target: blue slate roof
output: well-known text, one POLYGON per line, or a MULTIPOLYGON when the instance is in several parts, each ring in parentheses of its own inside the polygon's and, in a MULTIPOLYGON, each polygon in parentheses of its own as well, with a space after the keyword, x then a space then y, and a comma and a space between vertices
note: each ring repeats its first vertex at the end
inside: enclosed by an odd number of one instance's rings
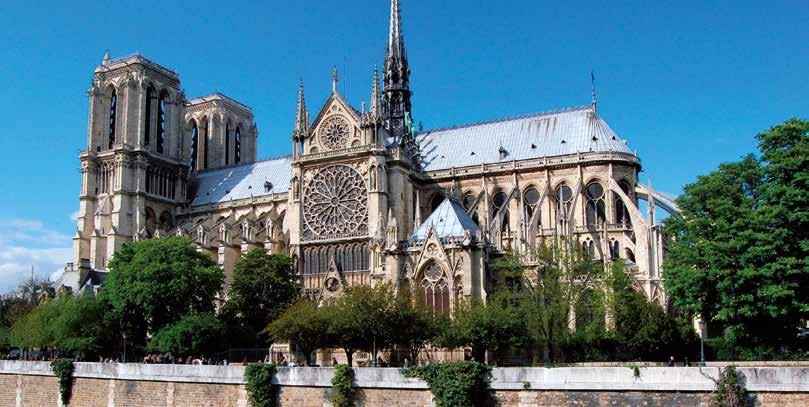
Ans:
POLYGON ((414 240, 423 240, 427 239, 430 228, 434 227, 439 238, 456 237, 464 237, 467 230, 474 236, 478 233, 478 226, 474 221, 458 203, 452 200, 446 198, 430 215, 410 237, 414 240))
POLYGON ((254 163, 199 172, 194 176, 195 192, 191 205, 196 206, 254 197, 266 196, 275 193, 288 192, 291 175, 291 156, 259 161, 254 163), (265 181, 269 181, 272 185, 272 189, 268 192, 265 188, 265 181))
POLYGON ((424 170, 429 171, 475 165, 496 163, 502 161, 519 160, 573 154, 580 152, 614 152, 631 153, 624 141, 620 139, 596 113, 591 105, 577 107, 455 127, 427 131, 416 136, 421 149, 424 170), (505 157, 501 158, 500 146, 505 150, 505 157))

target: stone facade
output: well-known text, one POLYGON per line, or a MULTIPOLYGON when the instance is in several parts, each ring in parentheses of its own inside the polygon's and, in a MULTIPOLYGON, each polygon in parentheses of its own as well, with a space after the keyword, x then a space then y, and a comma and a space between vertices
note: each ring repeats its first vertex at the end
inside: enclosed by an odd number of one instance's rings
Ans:
POLYGON ((251 108, 219 93, 187 100, 181 89, 178 74, 138 55, 112 61, 107 55, 95 71, 89 97, 88 148, 81 153, 82 185, 73 263, 68 265, 60 284, 72 290, 95 290, 102 283, 109 260, 124 242, 167 235, 187 235, 222 266, 228 279, 239 256, 254 247, 294 257, 305 294, 322 301, 353 285, 385 282, 420 293, 432 307, 451 310, 460 298, 485 299, 503 279, 490 267, 496 258, 509 252, 518 253, 531 265, 538 246, 564 238, 579 242, 606 265, 618 258, 625 259, 637 276, 638 286, 651 300, 666 304, 661 268, 666 242, 654 215, 656 206, 676 214, 676 205, 640 182, 641 161, 598 115, 595 100, 585 106, 423 132, 414 125, 409 78, 411 71, 405 50, 398 0, 392 0, 388 46, 382 76, 374 69, 369 106, 354 107, 338 91, 338 73, 333 71, 332 94, 312 119, 307 108, 301 82, 289 157, 257 161, 257 130, 251 108), (649 201, 646 217, 638 207, 639 199, 649 201))

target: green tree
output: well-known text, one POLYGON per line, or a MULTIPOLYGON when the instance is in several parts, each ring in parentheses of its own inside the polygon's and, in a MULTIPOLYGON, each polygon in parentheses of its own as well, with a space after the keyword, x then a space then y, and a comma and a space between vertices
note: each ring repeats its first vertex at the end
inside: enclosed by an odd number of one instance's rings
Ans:
POLYGON ((301 299, 289 307, 276 319, 267 326, 266 333, 275 340, 287 342, 296 347, 306 358, 306 365, 310 365, 310 354, 319 348, 331 345, 326 326, 325 312, 317 307, 311 300, 301 299))
POLYGON ((0 327, 0 352, 5 352, 9 349, 10 343, 10 335, 9 328, 1 326, 0 327))
POLYGON ((543 245, 533 254, 534 260, 530 266, 525 264, 519 256, 511 254, 495 261, 495 270, 499 272, 506 283, 505 289, 520 306, 533 350, 534 363, 548 362, 562 356, 561 352, 563 344, 570 339, 571 327, 574 321, 570 309, 582 310, 583 306, 592 301, 594 293, 603 291, 604 268, 601 262, 595 262, 586 250, 576 242, 561 238, 559 243, 543 245))
POLYGON ((149 349, 161 352, 169 352, 176 356, 206 355, 220 351, 224 348, 225 333, 223 324, 212 312, 197 314, 188 314, 178 321, 166 326, 156 333, 149 343, 149 349))
POLYGON ((22 348, 54 349, 70 354, 87 358, 97 355, 110 343, 112 331, 104 318, 104 308, 95 298, 89 296, 77 298, 70 295, 61 295, 54 299, 40 303, 34 310, 16 322, 11 330, 10 340, 13 345, 22 348))
POLYGON ((293 260, 287 255, 268 255, 264 249, 257 248, 250 251, 239 259, 234 268, 233 280, 229 287, 227 307, 226 312, 236 323, 240 324, 243 332, 242 337, 247 342, 243 345, 253 346, 259 344, 257 336, 268 324, 276 318, 291 304, 298 298, 299 294, 298 280, 293 269, 293 260))
POLYGON ((670 243, 664 267, 666 287, 676 306, 688 315, 700 315, 708 321, 712 329, 725 330, 725 339, 746 356, 758 358, 774 354, 777 348, 795 343, 795 329, 809 317, 809 185, 809 121, 793 119, 758 135, 760 159, 750 154, 738 162, 721 164, 717 170, 698 178, 697 182, 686 186, 677 201, 683 216, 668 218, 666 230, 677 238, 670 243))
POLYGON ((115 254, 109 265, 110 273, 99 295, 100 300, 108 306, 112 319, 127 336, 129 344, 145 346, 147 333, 153 334, 189 314, 212 312, 214 308, 214 300, 221 289, 224 277, 222 271, 210 257, 197 251, 189 239, 183 236, 147 240, 126 244, 115 254))
POLYGON ((416 361, 419 353, 435 336, 437 332, 437 324, 432 311, 427 309, 421 301, 415 301, 409 291, 400 290, 393 303, 393 313, 389 321, 391 332, 391 343, 407 351, 411 361, 416 361))
POLYGON ((15 295, 9 295, 0 298, 0 327, 10 328, 17 321, 32 311, 37 305, 25 298, 15 295))
POLYGON ((344 294, 326 306, 324 310, 328 323, 327 332, 333 344, 345 351, 349 367, 353 362, 353 354, 358 350, 371 351, 389 347, 392 343, 392 326, 389 322, 394 314, 394 293, 391 287, 387 284, 374 287, 364 286, 349 287, 344 294))
POLYGON ((623 262, 615 262, 612 267, 610 283, 612 288, 615 323, 614 339, 616 348, 613 358, 621 360, 665 360, 672 355, 683 356, 694 355, 696 351, 697 336, 687 319, 666 311, 660 304, 650 302, 646 295, 635 290, 632 285, 634 278, 626 269, 623 262))
POLYGON ((439 332, 435 339, 435 343, 439 346, 453 348, 468 346, 472 347, 472 354, 476 361, 483 362, 487 351, 496 352, 516 348, 524 344, 524 339, 527 335, 526 325, 520 308, 512 302, 510 293, 502 291, 483 302, 475 300, 462 302, 456 306, 452 319, 441 321, 439 332))

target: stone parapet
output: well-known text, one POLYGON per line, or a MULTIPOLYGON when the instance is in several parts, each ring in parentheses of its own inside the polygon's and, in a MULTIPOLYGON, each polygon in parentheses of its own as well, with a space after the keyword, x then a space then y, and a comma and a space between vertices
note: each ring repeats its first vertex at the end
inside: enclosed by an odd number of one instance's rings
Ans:
MULTIPOLYGON (((708 392, 715 390, 715 381, 720 371, 720 367, 641 367, 639 377, 635 377, 633 369, 626 367, 564 367, 560 368, 493 368, 490 386, 493 390, 522 390, 528 388, 535 390, 581 391, 627 391, 708 392)), ((76 363, 75 378, 188 383, 244 384, 244 366, 208 366, 85 363, 76 363)), ((741 367, 737 370, 744 376, 747 389, 752 392, 809 392, 809 367, 741 367)), ((361 388, 400 389, 424 390, 429 388, 423 381, 405 377, 399 368, 356 368, 355 373, 355 386, 361 388)), ((302 387, 331 387, 333 368, 293 367, 279 367, 273 381, 281 386, 302 387)), ((0 375, 53 376, 48 362, 0 361, 0 375)))

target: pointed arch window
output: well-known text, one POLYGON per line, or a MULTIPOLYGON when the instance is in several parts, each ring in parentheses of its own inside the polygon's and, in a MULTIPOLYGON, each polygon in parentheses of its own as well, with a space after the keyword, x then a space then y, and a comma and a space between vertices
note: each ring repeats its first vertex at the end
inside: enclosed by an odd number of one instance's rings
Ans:
POLYGON ((441 193, 437 193, 436 195, 432 197, 431 202, 431 213, 435 212, 435 211, 441 204, 444 200, 445 198, 443 194, 441 193))
POLYGON ((241 161, 241 138, 240 127, 237 126, 234 136, 234 164, 239 164, 241 161))
POLYGON ((197 166, 198 149, 199 137, 199 133, 197 125, 195 121, 192 126, 191 135, 191 152, 190 150, 191 158, 191 170, 196 172, 197 166))
MULTIPOLYGON (((464 195, 462 200, 462 204, 464 208, 469 212, 473 207, 477 199, 475 195, 470 191, 464 195)), ((479 224, 478 216, 477 211, 473 211, 471 215, 473 220, 477 224, 479 224)))
POLYGON ((450 295, 448 283, 444 277, 443 271, 437 263, 432 262, 424 268, 423 277, 421 284, 421 295, 423 298, 424 304, 428 309, 432 309, 435 313, 445 314, 449 313, 450 307, 449 301, 450 295))
POLYGON ((206 120, 204 128, 204 135, 202 140, 203 146, 203 163, 202 169, 207 169, 208 167, 209 140, 209 130, 211 122, 206 120))
POLYGON ((109 143, 108 148, 112 149, 115 143, 116 124, 117 108, 117 95, 115 90, 113 88, 111 95, 110 103, 109 120, 109 130, 108 134, 109 138, 109 143))
POLYGON ((144 120, 144 145, 147 146, 151 143, 152 112, 152 100, 154 97, 154 92, 153 87, 149 86, 146 91, 146 97, 144 120))
POLYGON ((598 225, 605 221, 606 218, 605 213, 604 190, 602 186, 597 182, 592 182, 586 186, 586 196, 587 200, 586 209, 586 225, 598 225))
POLYGON ((162 154, 164 151, 164 145, 166 133, 167 94, 163 93, 162 92, 158 101, 158 116, 157 137, 157 141, 156 152, 162 154))
POLYGON ((225 164, 226 166, 230 164, 230 132, 229 123, 226 124, 224 139, 225 137, 225 164))
POLYGON ((510 222, 509 216, 508 203, 508 195, 504 191, 500 190, 494 194, 492 202, 496 216, 500 216, 502 213, 501 230, 508 230, 510 222))
POLYGON ((530 187, 523 192, 523 198, 525 209, 525 219, 527 223, 527 227, 531 227, 535 225, 528 224, 534 217, 536 215, 537 220, 536 221, 538 225, 541 222, 539 214, 540 206, 539 208, 540 195, 539 191, 534 187, 530 187))
MULTIPOLYGON (((615 218, 615 222, 619 224, 631 225, 631 221, 628 210, 624 202, 618 194, 613 194, 614 196, 615 218)), ((632 196, 630 193, 630 188, 629 183, 624 180, 618 182, 618 184, 621 190, 632 200, 632 196)))

